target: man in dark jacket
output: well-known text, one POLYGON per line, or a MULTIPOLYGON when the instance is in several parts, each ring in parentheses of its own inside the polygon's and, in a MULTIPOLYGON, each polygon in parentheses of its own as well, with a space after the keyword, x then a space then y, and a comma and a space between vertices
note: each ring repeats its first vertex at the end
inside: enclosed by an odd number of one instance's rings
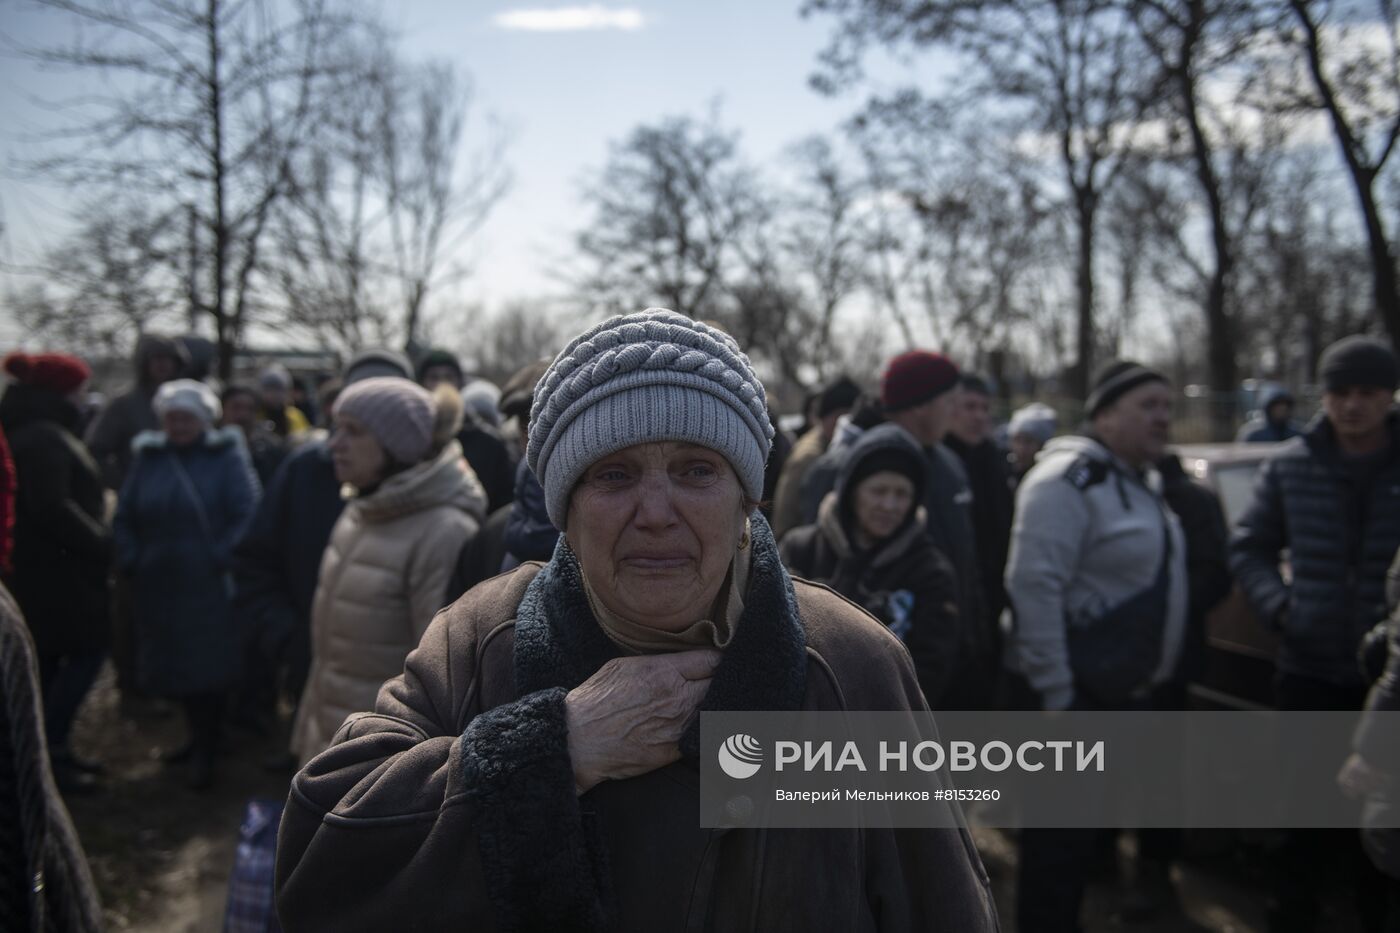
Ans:
POLYGON ((1005 453, 992 439, 991 390, 984 378, 974 374, 964 374, 960 380, 961 391, 945 444, 962 461, 972 489, 972 517, 978 549, 977 556, 981 579, 988 632, 1000 657, 998 620, 1006 604, 1003 577, 1009 546, 1014 504, 1011 489, 1010 467, 1005 453))
POLYGON ((893 358, 882 377, 881 402, 888 421, 901 427, 923 449, 928 469, 924 497, 929 533, 936 547, 953 562, 957 583, 958 614, 960 621, 960 652, 956 676, 942 698, 942 709, 990 709, 994 698, 994 684, 998 666, 985 607, 973 519, 973 493, 962 463, 944 444, 958 400, 960 374, 956 365, 944 355, 915 349, 893 358))
POLYGON ((1228 551, 1229 533, 1220 501, 1214 492, 1187 475, 1176 454, 1169 454, 1156 463, 1162 479, 1162 496, 1181 522, 1186 551, 1186 566, 1188 601, 1186 629, 1181 665, 1177 675, 1180 700, 1185 701, 1185 685, 1203 671, 1206 634, 1205 627, 1207 614, 1230 594, 1233 582, 1230 572, 1228 551))
MULTIPOLYGON (((284 687, 292 697, 299 697, 310 668, 310 615, 323 552, 344 505, 327 444, 319 441, 304 444, 284 460, 265 489, 251 526, 234 552, 235 606, 246 618, 252 644, 249 651, 259 659, 256 670, 275 671, 284 667, 284 687)), ((385 350, 371 350, 354 357, 342 376, 345 384, 377 376, 411 377, 411 365, 399 354, 385 350)))
MULTIPOLYGON (((1283 710, 1361 710, 1367 689, 1355 658, 1364 635, 1386 615, 1385 574, 1400 542, 1400 419, 1392 410, 1392 396, 1400 381, 1400 369, 1391 350, 1378 340, 1351 336, 1325 349, 1317 367, 1324 386, 1323 412, 1306 431, 1261 467, 1252 500, 1231 541, 1231 565, 1257 618, 1280 634, 1275 702, 1283 710), (1292 583, 1286 583, 1280 572, 1281 554, 1288 550, 1292 583)), ((1277 930, 1316 929, 1318 868, 1330 855, 1315 833, 1290 832, 1279 859, 1270 928, 1277 930)), ((1357 869, 1362 893, 1379 891, 1375 877, 1362 877, 1357 869)))
POLYGON ((288 453, 287 442, 261 418, 260 402, 257 392, 248 386, 235 384, 225 388, 220 397, 223 411, 221 425, 237 427, 243 434, 260 484, 265 488, 269 485, 276 470, 288 453))
POLYGON ((812 418, 811 426, 796 441, 788 455, 774 492, 773 517, 773 531, 779 539, 787 531, 804 523, 801 510, 801 489, 807 471, 823 453, 831 441, 839 418, 850 410, 860 393, 860 389, 849 377, 842 375, 823 388, 812 400, 808 413, 812 418))
MULTIPOLYGON (((513 501, 515 482, 515 463, 495 427, 487 423, 468 406, 458 438, 465 457, 485 489, 488 500, 488 511, 493 511, 513 501)), ((435 349, 424 356, 417 367, 418 382, 431 392, 439 383, 449 383, 460 392, 464 384, 464 373, 456 356, 447 350, 435 349)))
POLYGON ((137 341, 133 359, 136 383, 131 389, 113 399, 89 427, 85 437, 86 444, 101 468, 109 488, 120 490, 131 461, 131 443, 140 431, 159 429, 159 424, 152 407, 152 400, 159 385, 184 375, 189 363, 184 346, 174 339, 149 332, 137 341))

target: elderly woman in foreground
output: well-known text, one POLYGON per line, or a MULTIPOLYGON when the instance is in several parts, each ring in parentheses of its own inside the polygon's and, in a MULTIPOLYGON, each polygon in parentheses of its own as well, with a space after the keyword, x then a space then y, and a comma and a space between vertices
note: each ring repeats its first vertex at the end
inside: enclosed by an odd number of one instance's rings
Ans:
POLYGON ((568 344, 535 389, 527 458, 545 490, 549 514, 564 533, 549 564, 527 564, 472 589, 434 620, 400 676, 383 686, 374 711, 349 717, 331 744, 295 778, 280 834, 277 869, 279 911, 286 930, 440 929, 485 930, 941 930, 974 933, 997 929, 985 875, 965 831, 702 829, 698 824, 698 710, 903 710, 924 708, 908 653, 882 625, 827 589, 790 580, 756 504, 772 434, 761 385, 731 337, 672 312, 652 310, 607 321, 568 344))

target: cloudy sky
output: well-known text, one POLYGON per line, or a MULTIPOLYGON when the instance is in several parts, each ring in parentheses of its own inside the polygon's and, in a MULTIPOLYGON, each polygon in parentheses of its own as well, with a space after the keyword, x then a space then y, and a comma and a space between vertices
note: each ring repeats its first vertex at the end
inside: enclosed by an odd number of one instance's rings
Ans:
MULTIPOLYGON (((514 128, 514 141, 508 157, 516 182, 489 222, 470 257, 478 272, 460 296, 493 307, 511 296, 545 294, 554 287, 550 275, 586 216, 576 194, 582 174, 604 162, 609 142, 620 140, 637 124, 676 114, 702 115, 718 99, 724 125, 741 130, 745 152, 759 162, 775 157, 790 143, 809 133, 830 131, 855 109, 856 99, 826 99, 809 90, 806 83, 832 22, 799 17, 800 0, 715 0, 567 6, 427 0, 409 0, 385 11, 409 56, 449 59, 474 77, 479 111, 493 113, 514 128)), ((6 178, 0 179, 5 219, 11 234, 6 258, 13 259, 60 228, 65 206, 61 192, 6 178)), ((13 56, 0 58, 0 151, 9 164, 22 154, 24 133, 43 126, 47 115, 27 102, 37 76, 13 56)), ((21 39, 43 38, 46 21, 13 17, 6 28, 21 39)), ((924 63, 925 75, 891 65, 888 80, 927 75, 930 64, 924 63)))

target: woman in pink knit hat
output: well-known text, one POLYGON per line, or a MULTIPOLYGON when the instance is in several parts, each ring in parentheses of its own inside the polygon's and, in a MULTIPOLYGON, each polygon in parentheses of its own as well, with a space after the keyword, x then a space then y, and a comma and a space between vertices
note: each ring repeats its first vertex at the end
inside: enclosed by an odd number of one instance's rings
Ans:
POLYGON ((294 724, 291 746, 303 764, 324 749, 349 714, 371 708, 381 684, 402 671, 404 660, 440 607, 460 549, 475 533, 486 512, 486 498, 455 437, 463 415, 461 396, 449 385, 431 393, 404 377, 379 377, 358 381, 341 392, 334 409, 334 430, 328 445, 347 506, 336 524, 323 557, 312 612, 312 666, 294 724))

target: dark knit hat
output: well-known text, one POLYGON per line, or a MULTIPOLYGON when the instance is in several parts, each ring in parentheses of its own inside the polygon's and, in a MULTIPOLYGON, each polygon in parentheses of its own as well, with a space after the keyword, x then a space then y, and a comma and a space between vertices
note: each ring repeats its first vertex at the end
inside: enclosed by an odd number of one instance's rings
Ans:
POLYGON ((397 377, 411 379, 414 371, 410 362, 405 356, 393 350, 382 348, 365 349, 353 356, 343 371, 342 380, 345 386, 364 379, 380 377, 397 377))
POLYGON ((990 384, 982 375, 974 373, 963 373, 960 379, 960 387, 965 391, 988 397, 992 395, 990 384))
POLYGON ((501 412, 506 418, 515 417, 527 422, 530 412, 535 386, 548 370, 552 360, 542 359, 526 365, 512 374, 502 387, 498 407, 501 412))
POLYGON ((911 350, 893 358, 884 372, 881 385, 881 399, 886 412, 896 412, 923 404, 957 385, 960 375, 958 367, 942 354, 921 350, 911 350))
POLYGON ((459 382, 464 379, 464 374, 458 357, 450 351, 442 348, 434 348, 424 355, 417 366, 417 379, 421 383, 427 370, 433 367, 442 366, 449 367, 455 371, 459 382))
POLYGON ((846 375, 842 375, 823 388, 818 398, 817 417, 822 418, 836 412, 852 409, 861 392, 860 387, 846 375))
POLYGON ((1151 382, 1169 383, 1166 377, 1160 373, 1134 361, 1114 359, 1107 361, 1096 370, 1089 396, 1086 403, 1086 416, 1091 420, 1127 393, 1138 387, 1151 382))
POLYGON ((1400 372, 1395 355, 1389 346, 1375 338, 1357 335, 1338 340, 1324 350, 1319 360, 1318 371, 1326 391, 1338 391, 1352 387, 1376 387, 1394 391, 1400 383, 1400 372))
POLYGON ((64 395, 71 393, 91 378, 91 371, 87 364, 76 356, 58 353, 36 354, 32 355, 14 351, 3 359, 3 370, 20 383, 64 395))

